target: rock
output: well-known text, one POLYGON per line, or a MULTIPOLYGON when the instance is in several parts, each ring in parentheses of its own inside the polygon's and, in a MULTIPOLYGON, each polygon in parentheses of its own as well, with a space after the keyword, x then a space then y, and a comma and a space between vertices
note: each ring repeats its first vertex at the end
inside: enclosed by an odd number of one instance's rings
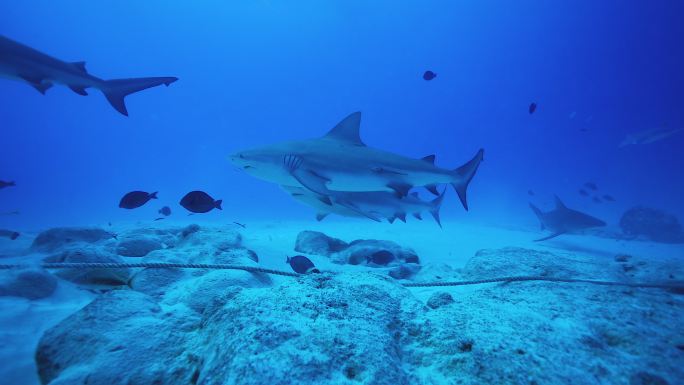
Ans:
POLYGON ((437 292, 430 296, 427 302, 427 306, 433 309, 436 309, 450 304, 455 302, 453 298, 449 293, 445 292, 437 292))
POLYGON ((672 243, 679 243, 684 242, 684 235, 682 232, 682 228, 677 218, 673 215, 660 210, 641 206, 637 206, 626 211, 620 219, 620 226, 624 234, 631 236, 643 236, 649 239, 657 242, 672 243))
POLYGON ((135 238, 133 239, 126 239, 119 242, 116 250, 118 255, 129 257, 143 257, 152 251, 162 249, 163 247, 162 243, 156 239, 150 238, 135 238))
POLYGON ((200 226, 196 224, 191 224, 186 227, 181 231, 180 236, 180 237, 184 239, 187 238, 193 234, 199 232, 200 230, 200 226))
POLYGON ((670 385, 666 380, 659 376, 651 373, 642 371, 635 374, 630 377, 629 385, 670 385))
POLYGON ((410 279, 414 277, 418 272, 421 268, 421 266, 417 264, 413 263, 408 263, 398 266, 394 267, 388 271, 388 275, 395 279, 410 279))
POLYGON ((53 251, 68 244, 77 242, 90 243, 94 243, 105 240, 113 239, 117 236, 100 228, 63 227, 65 228, 54 228, 41 232, 34 240, 31 246, 33 250, 47 252, 53 251))
POLYGON ((146 268, 135 274, 130 280, 129 285, 132 289, 152 296, 159 296, 165 293, 168 288, 176 283, 185 276, 185 272, 181 269, 153 268, 146 268))
POLYGON ((40 270, 25 270, 18 272, 3 272, 0 276, 0 296, 12 296, 21 297, 33 300, 48 297, 53 294, 57 286, 57 279, 50 273, 40 270))
POLYGON ((133 291, 115 290, 100 296, 88 305, 45 332, 37 346, 35 358, 41 383, 54 385, 79 384, 106 385, 149 384, 196 384, 196 374, 201 366, 197 356, 186 350, 189 336, 195 333, 199 324, 199 318, 186 309, 179 308, 167 313, 163 312, 159 305, 147 295, 133 291))
POLYGON ((355 240, 345 249, 331 255, 331 262, 339 264, 351 264, 355 265, 362 264, 366 264, 368 258, 373 255, 379 252, 387 252, 395 256, 394 261, 390 262, 389 266, 399 265, 407 261, 418 261, 418 257, 412 249, 405 248, 391 241, 379 240, 355 240))
MULTIPOLYGON (((127 284, 130 278, 130 273, 129 269, 123 268, 76 268, 72 269, 58 269, 55 274, 59 277, 78 284, 91 285, 118 286, 127 284)), ((116 255, 108 253, 92 247, 83 247, 70 249, 43 259, 44 263, 124 263, 123 259, 116 255)))
POLYGON ((311 231, 301 231, 296 238, 295 251, 302 253, 315 255, 328 256, 339 251, 346 249, 349 245, 347 243, 339 239, 330 237, 321 232, 311 231))
POLYGON ((233 248, 222 251, 216 251, 211 261, 206 262, 208 263, 223 264, 240 264, 253 265, 247 261, 259 263, 259 259, 257 255, 254 251, 244 248, 233 248))

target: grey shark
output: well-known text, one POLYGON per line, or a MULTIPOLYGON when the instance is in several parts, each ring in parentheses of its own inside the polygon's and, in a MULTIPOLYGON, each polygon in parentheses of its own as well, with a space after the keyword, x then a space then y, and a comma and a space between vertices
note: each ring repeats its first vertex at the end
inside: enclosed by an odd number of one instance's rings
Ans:
POLYGON ((63 84, 79 95, 87 95, 86 88, 94 88, 100 90, 115 109, 123 115, 128 115, 124 100, 127 95, 149 88, 163 84, 167 86, 176 81, 177 77, 157 77, 103 80, 88 73, 85 67, 85 62, 66 62, 55 58, 22 44, 0 35, 0 77, 8 78, 25 82, 43 94, 55 84, 63 84))
POLYGON ((579 232, 586 229, 606 226, 605 222, 589 215, 566 207, 560 199, 556 195, 555 200, 556 206, 554 210, 547 212, 543 212, 531 203, 529 205, 540 221, 542 230, 548 229, 553 234, 534 241, 542 241, 557 237, 562 234, 579 232))
POLYGON ((281 143, 235 153, 230 156, 231 161, 255 177, 281 185, 303 187, 319 195, 319 200, 331 206, 330 195, 337 191, 348 192, 386 191, 395 193, 399 197, 404 197, 413 186, 424 186, 434 192, 437 184, 451 184, 456 191, 465 209, 468 209, 466 197, 467 186, 474 176, 483 157, 482 148, 469 162, 454 170, 443 169, 435 166, 433 157, 414 159, 372 148, 365 145, 360 138, 359 132, 361 113, 355 112, 346 117, 323 137, 314 139, 281 143))
POLYGON ((332 213, 348 217, 364 217, 379 222, 382 218, 392 223, 397 219, 406 223, 407 213, 422 221, 422 212, 427 211, 431 214, 440 227, 442 227, 439 214, 446 189, 437 197, 431 201, 424 201, 419 197, 417 192, 413 192, 402 198, 397 197, 394 193, 380 191, 376 192, 335 192, 330 197, 332 204, 328 205, 320 201, 317 194, 303 187, 281 186, 281 188, 290 194, 295 199, 312 207, 317 210, 317 220, 321 221, 328 215, 332 213))
POLYGON ((632 133, 627 135, 625 139, 620 143, 619 147, 625 147, 631 145, 640 145, 653 143, 667 138, 683 130, 682 128, 675 129, 665 128, 656 128, 643 131, 632 133))

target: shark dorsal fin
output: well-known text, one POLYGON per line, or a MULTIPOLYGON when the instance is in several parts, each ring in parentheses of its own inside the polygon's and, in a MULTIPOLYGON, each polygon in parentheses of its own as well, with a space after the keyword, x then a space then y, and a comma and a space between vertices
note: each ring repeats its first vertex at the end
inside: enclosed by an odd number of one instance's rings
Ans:
POLYGON ((80 62, 76 62, 70 63, 76 68, 84 73, 87 73, 86 66, 86 62, 84 61, 78 61, 80 62))
POLYGON ((433 154, 431 155, 429 155, 422 158, 420 159, 422 160, 429 163, 434 165, 436 156, 433 154))
POLYGON ((359 146, 366 146, 361 140, 359 132, 360 128, 361 112, 354 112, 346 117, 327 133, 324 138, 343 142, 359 146))
POLYGON ((555 201, 556 209, 562 209, 567 210, 567 208, 564 204, 560 199, 558 196, 553 196, 555 197, 555 201))

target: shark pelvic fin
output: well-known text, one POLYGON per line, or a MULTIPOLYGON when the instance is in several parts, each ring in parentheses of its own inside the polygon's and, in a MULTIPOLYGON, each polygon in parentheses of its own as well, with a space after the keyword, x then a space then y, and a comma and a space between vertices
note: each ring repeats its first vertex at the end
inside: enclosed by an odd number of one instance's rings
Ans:
POLYGON ((85 87, 79 86, 73 86, 73 85, 68 87, 74 92, 80 95, 84 96, 88 95, 88 94, 85 89, 85 87))
POLYGON ((425 186, 425 187, 428 191, 434 195, 439 196, 440 194, 438 190, 437 189, 437 185, 433 184, 425 186))
POLYGON ((538 242, 548 240, 559 236, 565 233, 566 232, 558 232, 553 234, 552 234, 546 237, 544 237, 533 241, 538 242))
POLYGON ((360 137, 359 131, 360 129, 361 112, 354 112, 346 117, 327 133, 324 138, 338 141, 357 146, 365 146, 360 137))
POLYGON ((429 163, 434 165, 436 156, 433 154, 431 155, 429 155, 422 158, 420 159, 422 160, 429 163))
POLYGON ((420 212, 417 212, 412 214, 416 219, 421 220, 422 220, 422 216, 420 212))
POLYGON ((386 186, 388 187, 395 191, 395 194, 400 198, 406 197, 409 191, 412 187, 411 185, 404 183, 390 183, 386 186))
POLYGON ((405 223, 406 223, 406 213, 404 212, 399 212, 395 214, 395 217, 405 223))
POLYGON ((396 219, 395 217, 388 217, 387 220, 390 224, 393 224, 396 219))
POLYGON ((468 206, 466 196, 467 187, 474 176, 483 158, 484 149, 480 149, 474 157, 468 162, 454 171, 454 175, 456 180, 452 185, 456 191, 463 206, 467 212, 468 206))
POLYGON ((320 212, 316 214, 316 220, 320 222, 321 221, 326 218, 329 214, 330 213, 324 213, 320 212))

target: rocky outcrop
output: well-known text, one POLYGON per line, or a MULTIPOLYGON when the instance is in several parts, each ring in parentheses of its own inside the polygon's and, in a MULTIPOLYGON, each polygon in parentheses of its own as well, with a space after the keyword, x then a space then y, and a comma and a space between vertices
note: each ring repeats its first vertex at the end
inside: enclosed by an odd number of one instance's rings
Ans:
POLYGON ((40 233, 34 240, 31 247, 35 251, 50 252, 69 244, 81 242, 86 243, 95 243, 107 240, 115 239, 116 235, 100 228, 80 227, 61 227, 47 230, 40 233))
POLYGON ((0 296, 10 296, 21 297, 33 300, 48 297, 53 294, 57 287, 57 279, 49 273, 41 270, 23 270, 17 272, 3 271, 0 275, 0 296))
POLYGON ((681 225, 675 216, 664 211, 641 206, 637 206, 626 211, 622 216, 620 220, 620 226, 624 234, 631 237, 644 237, 649 240, 668 243, 684 243, 684 236, 681 225))

